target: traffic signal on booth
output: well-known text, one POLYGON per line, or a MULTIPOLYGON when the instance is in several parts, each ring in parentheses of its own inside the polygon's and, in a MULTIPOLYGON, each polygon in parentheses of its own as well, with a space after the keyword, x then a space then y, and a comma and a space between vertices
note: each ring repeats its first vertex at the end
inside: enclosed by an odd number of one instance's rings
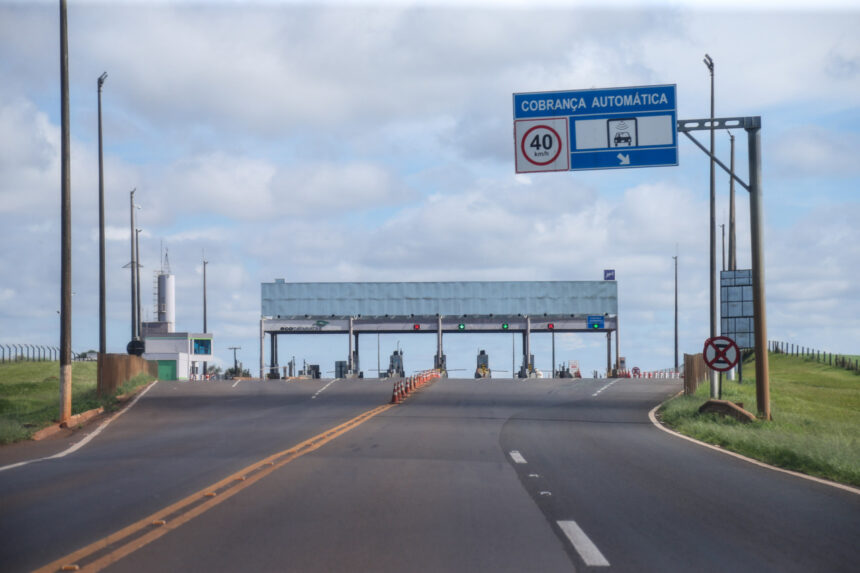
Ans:
POLYGON ((549 323, 548 322, 547 327, 549 330, 553 330, 554 328, 554 323, 549 323))
POLYGON ((466 326, 464 323, 459 323, 458 325, 458 329, 462 331, 465 330, 466 326))
POLYGON ((413 324, 413 330, 420 330, 420 324, 413 324))
POLYGON ((507 330, 509 328, 509 324, 506 322, 501 325, 501 326, 503 330, 507 330))

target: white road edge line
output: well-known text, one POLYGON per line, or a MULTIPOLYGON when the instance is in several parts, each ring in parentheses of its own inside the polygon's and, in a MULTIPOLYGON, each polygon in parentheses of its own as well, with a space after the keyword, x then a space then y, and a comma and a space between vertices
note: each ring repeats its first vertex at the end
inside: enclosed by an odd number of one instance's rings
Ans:
POLYGON ((340 380, 339 378, 335 378, 328 383, 316 392, 310 399, 314 399, 336 381, 340 380))
POLYGON ((606 384, 594 393, 591 395, 594 397, 598 396, 601 393, 612 385, 618 381, 618 379, 616 379, 606 384))
POLYGON ((527 462, 524 457, 520 454, 520 452, 516 450, 512 450, 509 454, 516 464, 526 464, 527 462))
POLYGON ((134 406, 138 400, 150 390, 159 380, 155 380, 147 387, 137 395, 127 407, 120 410, 106 420, 91 433, 87 435, 81 440, 62 452, 47 457, 24 461, 0 467, 0 471, 23 466, 36 462, 62 458, 78 450, 88 443, 104 430, 108 425, 134 406))
POLYGON ((860 495, 860 489, 843 484, 774 466, 765 463, 719 447, 695 439, 677 432, 668 428, 658 421, 656 417, 656 411, 664 404, 660 403, 651 410, 648 415, 650 420, 658 429, 677 437, 699 445, 745 461, 758 466, 804 479, 843 490, 856 495, 860 495))
POLYGON ((239 383, 241 381, 237 379, 231 387, 231 388, 235 388, 239 383))
POLYGON ((588 537, 575 521, 571 520, 557 521, 557 523, 587 566, 607 566, 611 565, 592 541, 588 537))

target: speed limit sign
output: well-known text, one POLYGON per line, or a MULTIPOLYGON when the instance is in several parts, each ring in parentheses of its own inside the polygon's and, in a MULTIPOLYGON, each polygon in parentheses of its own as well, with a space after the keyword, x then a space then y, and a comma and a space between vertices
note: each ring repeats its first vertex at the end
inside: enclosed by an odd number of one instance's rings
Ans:
POLYGON ((521 173, 545 171, 565 171, 569 169, 568 122, 566 118, 548 118, 536 120, 521 120, 515 122, 516 164, 516 173, 521 173))

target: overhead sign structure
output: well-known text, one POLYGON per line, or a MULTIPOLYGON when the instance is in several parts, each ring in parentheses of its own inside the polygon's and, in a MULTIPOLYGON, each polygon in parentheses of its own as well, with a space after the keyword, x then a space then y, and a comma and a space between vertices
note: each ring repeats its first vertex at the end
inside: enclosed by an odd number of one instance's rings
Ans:
POLYGON ((587 318, 587 329, 601 329, 605 328, 605 320, 604 316, 596 315, 588 315, 587 318))
POLYGON ((675 84, 556 92, 521 93, 513 95, 516 173, 664 166, 678 165, 678 153, 676 123, 676 87, 675 84))
POLYGON ((723 336, 718 336, 706 340, 703 351, 704 360, 707 366, 714 370, 724 372, 730 370, 736 366, 739 360, 740 352, 736 343, 730 338, 723 336))

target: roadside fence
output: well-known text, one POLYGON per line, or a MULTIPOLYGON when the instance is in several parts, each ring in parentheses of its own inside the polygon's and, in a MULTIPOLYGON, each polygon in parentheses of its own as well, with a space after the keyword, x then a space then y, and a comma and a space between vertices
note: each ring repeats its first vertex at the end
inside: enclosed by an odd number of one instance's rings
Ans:
MULTIPOLYGON (((59 360, 60 348, 55 346, 27 344, 0 344, 0 363, 26 361, 52 361, 59 360)), ((77 360, 77 355, 73 354, 73 358, 77 360)))
POLYGON ((860 372, 860 361, 857 357, 834 354, 830 352, 823 351, 809 347, 782 341, 770 341, 768 344, 769 351, 776 354, 783 354, 801 357, 808 360, 833 366, 856 372, 860 372))

